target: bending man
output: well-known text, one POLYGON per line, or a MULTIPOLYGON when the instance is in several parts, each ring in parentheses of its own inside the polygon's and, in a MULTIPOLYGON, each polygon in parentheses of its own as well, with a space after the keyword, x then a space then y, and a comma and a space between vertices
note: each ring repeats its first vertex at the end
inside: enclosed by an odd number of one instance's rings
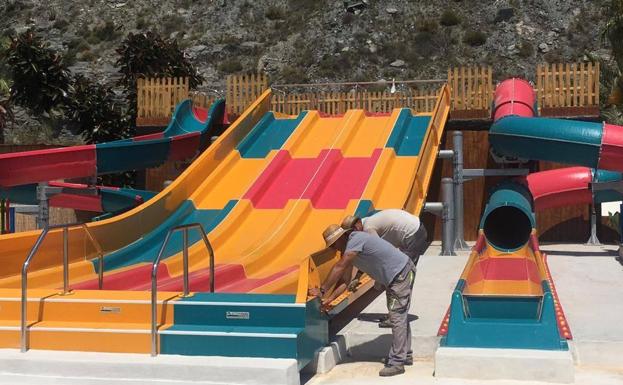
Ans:
POLYGON ((330 226, 322 233, 327 246, 341 253, 340 260, 334 265, 326 279, 319 288, 311 288, 308 294, 322 297, 324 306, 345 291, 352 275, 353 266, 366 273, 376 281, 386 287, 387 303, 392 329, 393 342, 384 368, 379 372, 379 376, 391 376, 404 373, 404 364, 410 365, 413 361, 411 347, 411 331, 408 319, 408 314, 416 270, 415 266, 408 256, 381 238, 359 231, 346 230, 335 224, 330 226), (335 284, 335 289, 331 295, 326 294, 335 284))

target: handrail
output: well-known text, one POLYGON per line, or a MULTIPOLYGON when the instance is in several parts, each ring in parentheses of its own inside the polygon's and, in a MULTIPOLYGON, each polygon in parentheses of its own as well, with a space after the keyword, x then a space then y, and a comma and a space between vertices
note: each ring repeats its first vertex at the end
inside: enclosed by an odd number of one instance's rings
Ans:
POLYGON ((103 288, 103 274, 104 262, 103 253, 98 241, 91 234, 85 223, 71 223, 61 225, 45 226, 29 253, 22 266, 21 277, 21 313, 20 336, 20 348, 21 352, 27 352, 27 346, 27 279, 28 269, 34 257, 50 230, 59 228, 63 228, 63 295, 69 294, 69 250, 68 235, 70 227, 81 226, 96 249, 99 256, 99 264, 98 281, 99 289, 103 288))
POLYGON ((183 230, 183 297, 188 296, 189 292, 188 261, 188 230, 192 228, 198 228, 209 254, 210 282, 210 292, 214 292, 214 275, 215 271, 214 260, 214 251, 208 239, 204 227, 199 223, 190 223, 170 228, 166 235, 163 243, 152 265, 151 282, 151 356, 157 356, 157 272, 161 259, 173 233, 177 231, 183 230))

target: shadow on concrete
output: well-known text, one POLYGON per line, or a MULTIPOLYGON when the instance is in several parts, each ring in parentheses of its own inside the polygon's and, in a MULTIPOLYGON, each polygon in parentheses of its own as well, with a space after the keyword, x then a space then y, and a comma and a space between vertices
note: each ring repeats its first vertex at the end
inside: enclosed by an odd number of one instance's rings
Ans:
POLYGON ((337 333, 341 330, 354 319, 359 316, 362 311, 383 292, 372 288, 367 292, 356 300, 340 313, 331 319, 329 325, 329 335, 331 340, 334 340, 337 333))
POLYGON ((611 250, 589 251, 555 250, 544 250, 542 251, 548 255, 553 256, 560 255, 560 256, 583 257, 614 257, 618 256, 617 250, 611 250))
MULTIPOLYGON (((383 320, 387 318, 387 313, 362 313, 357 316, 357 320, 364 322, 378 323, 383 320)), ((408 316, 408 321, 411 322, 419 319, 420 318, 416 315, 410 314, 408 316)))

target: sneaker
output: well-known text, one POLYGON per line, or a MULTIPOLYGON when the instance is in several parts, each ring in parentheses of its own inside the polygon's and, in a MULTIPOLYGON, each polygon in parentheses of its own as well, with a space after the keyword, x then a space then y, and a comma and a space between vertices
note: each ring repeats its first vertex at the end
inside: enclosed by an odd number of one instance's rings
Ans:
MULTIPOLYGON (((412 356, 408 356, 405 360, 404 365, 408 366, 412 366, 414 361, 412 356)), ((388 365, 388 363, 389 359, 387 357, 383 357, 381 360, 382 363, 386 365, 388 365)))
POLYGON ((382 369, 380 371, 378 376, 387 377, 398 375, 405 373, 405 370, 403 365, 396 365, 392 366, 386 366, 382 369))

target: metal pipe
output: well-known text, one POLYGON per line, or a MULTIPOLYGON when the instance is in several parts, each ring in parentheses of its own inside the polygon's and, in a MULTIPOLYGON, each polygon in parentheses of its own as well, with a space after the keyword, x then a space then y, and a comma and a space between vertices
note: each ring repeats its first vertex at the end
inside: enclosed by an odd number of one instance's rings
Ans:
POLYGON ((68 227, 64 227, 63 230, 63 295, 67 295, 69 292, 69 267, 68 269, 69 261, 69 231, 68 227))
POLYGON ((47 186, 47 182, 40 182, 37 186, 38 213, 37 216, 37 228, 42 229, 49 225, 49 202, 46 190, 47 186))
POLYGON ((450 159, 454 157, 454 150, 439 150, 438 154, 438 158, 441 159, 450 159))
POLYGON ((589 206, 590 216, 590 236, 586 243, 586 245, 594 245, 596 246, 601 245, 597 235, 597 211, 595 205, 591 205, 589 206))
POLYGON ((469 248, 464 239, 464 214, 463 165, 463 132, 457 130, 453 132, 453 146, 454 150, 453 165, 454 198, 455 230, 454 237, 455 235, 454 246, 454 250, 468 250, 469 248))
POLYGON ((151 276, 151 308, 152 312, 151 317, 151 355, 156 357, 157 353, 157 273, 160 261, 163 254, 168 243, 172 233, 176 229, 172 229, 167 232, 164 241, 160 249, 155 261, 153 262, 151 276))
POLYGON ((442 178, 441 183, 441 187, 442 199, 444 207, 442 218, 442 246, 441 255, 451 256, 456 255, 453 248, 454 244, 454 206, 453 202, 454 200, 454 186, 452 178, 442 178))
POLYGON ((423 211, 428 212, 438 216, 441 216, 443 212, 444 208, 444 206, 442 202, 427 202, 424 204, 423 211))
POLYGON ((210 274, 210 283, 209 281, 210 288, 210 292, 215 292, 215 263, 214 252, 203 226, 199 226, 200 233, 205 244, 209 254, 210 274))
POLYGON ((50 228, 45 227, 40 235, 37 239, 34 245, 23 264, 21 274, 21 313, 20 336, 20 348, 21 352, 25 352, 28 350, 27 345, 27 275, 29 266, 32 260, 42 243, 50 228))
POLYGON ((183 234, 183 297, 188 296, 189 292, 188 261, 189 258, 188 253, 188 248, 189 244, 188 235, 188 229, 187 227, 182 230, 183 234))

